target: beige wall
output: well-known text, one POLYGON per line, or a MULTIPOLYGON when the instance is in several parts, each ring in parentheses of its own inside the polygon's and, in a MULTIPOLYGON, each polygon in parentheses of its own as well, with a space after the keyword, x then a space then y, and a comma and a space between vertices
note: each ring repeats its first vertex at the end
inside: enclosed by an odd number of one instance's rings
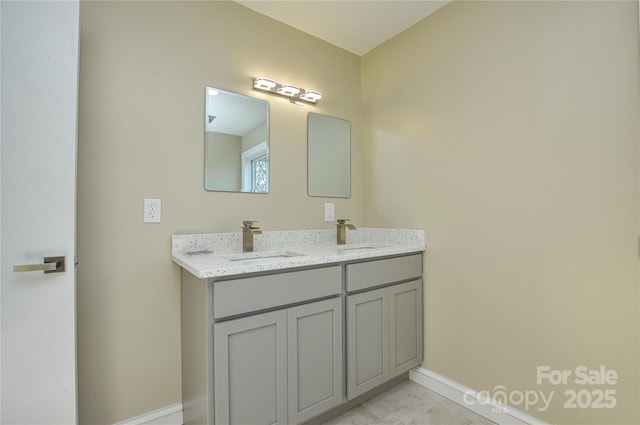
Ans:
POLYGON ((536 405, 525 412, 553 423, 589 424, 638 423, 638 188, 638 2, 482 2, 455 2, 363 57, 363 110, 367 111, 363 129, 366 156, 365 221, 370 226, 426 227, 429 237, 425 266, 425 360, 423 366, 478 391, 492 391, 501 384, 508 392, 530 390, 556 391, 549 411, 539 412, 536 405), (618 384, 608 387, 576 386, 572 378, 567 386, 537 386, 536 367, 546 365, 554 369, 597 368, 601 365, 618 372, 618 384), (615 388, 618 403, 615 409, 564 409, 565 390, 615 388))
POLYGON ((242 219, 256 219, 264 230, 331 228, 323 219, 325 198, 309 198, 306 193, 306 113, 311 111, 347 119, 353 123, 352 199, 335 199, 337 214, 363 224, 362 149, 360 131, 360 58, 238 5, 230 2, 85 2, 81 3, 81 36, 78 190, 78 345, 80 422, 88 424, 112 423, 181 401, 179 290, 179 269, 170 262, 170 236, 175 233, 239 231, 242 219), (208 85, 270 101, 271 191, 268 195, 207 192, 203 189, 204 136, 203 129, 204 89, 208 85), (251 76, 265 76, 324 92, 324 97, 316 107, 299 108, 284 99, 250 90, 251 76), (162 198, 162 224, 156 225, 141 222, 144 197, 162 198))

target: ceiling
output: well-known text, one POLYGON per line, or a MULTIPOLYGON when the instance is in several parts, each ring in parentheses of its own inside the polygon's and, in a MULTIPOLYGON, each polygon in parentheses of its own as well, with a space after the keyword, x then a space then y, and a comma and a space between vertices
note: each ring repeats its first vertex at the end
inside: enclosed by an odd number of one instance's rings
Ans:
POLYGON ((398 34, 431 14, 452 0, 287 0, 233 0, 238 3, 344 49, 360 56, 398 34))

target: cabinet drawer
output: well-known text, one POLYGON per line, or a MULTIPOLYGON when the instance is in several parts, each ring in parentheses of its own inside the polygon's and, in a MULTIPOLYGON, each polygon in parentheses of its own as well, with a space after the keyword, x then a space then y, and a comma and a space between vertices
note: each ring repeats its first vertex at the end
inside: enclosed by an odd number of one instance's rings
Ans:
POLYGON ((213 291, 214 319, 237 315, 314 299, 340 294, 342 279, 340 265, 323 268, 276 274, 224 281, 213 281, 213 291))
POLYGON ((347 283, 347 291, 352 292, 391 283, 418 277, 422 276, 422 253, 413 255, 353 264, 346 265, 347 283))

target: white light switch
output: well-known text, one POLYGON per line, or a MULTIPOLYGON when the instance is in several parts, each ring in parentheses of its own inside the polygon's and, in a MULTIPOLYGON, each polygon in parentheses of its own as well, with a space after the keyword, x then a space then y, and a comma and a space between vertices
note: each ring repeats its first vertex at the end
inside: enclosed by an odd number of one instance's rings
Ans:
POLYGON ((326 203, 324 204, 325 216, 325 222, 330 222, 335 221, 335 204, 333 203, 326 203))
POLYGON ((161 199, 144 199, 144 214, 143 218, 145 223, 161 223, 161 199))

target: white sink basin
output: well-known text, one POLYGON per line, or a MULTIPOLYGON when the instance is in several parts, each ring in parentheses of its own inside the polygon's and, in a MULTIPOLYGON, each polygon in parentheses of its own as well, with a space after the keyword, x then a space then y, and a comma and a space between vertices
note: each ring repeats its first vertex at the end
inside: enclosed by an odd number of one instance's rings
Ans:
POLYGON ((276 251, 252 252, 249 252, 224 256, 224 258, 230 261, 240 261, 262 259, 275 258, 282 257, 284 258, 288 257, 292 257, 303 256, 304 254, 299 253, 291 251, 283 250, 276 251))
POLYGON ((190 256, 196 255, 207 255, 212 253, 212 251, 210 250, 200 250, 196 251, 193 251, 185 253, 190 256))

